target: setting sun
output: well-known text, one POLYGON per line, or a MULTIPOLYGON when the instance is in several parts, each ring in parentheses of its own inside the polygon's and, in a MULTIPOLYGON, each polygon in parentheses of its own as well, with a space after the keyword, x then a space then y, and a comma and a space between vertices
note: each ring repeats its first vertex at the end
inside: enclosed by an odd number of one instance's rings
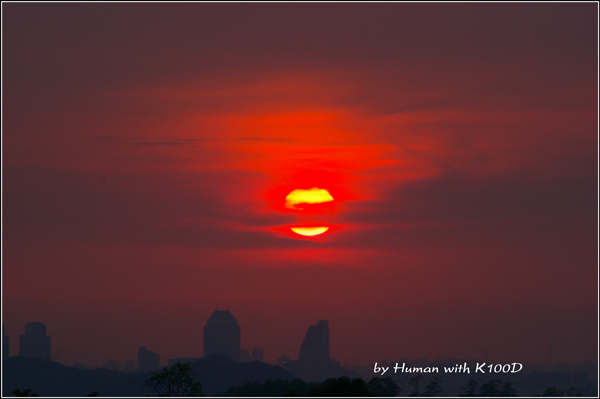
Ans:
POLYGON ((291 230, 296 233, 300 235, 307 236, 314 236, 319 235, 325 232, 330 228, 328 227, 292 227, 291 230))
POLYGON ((286 197, 285 207, 291 209, 296 209, 303 210, 295 205, 302 204, 315 204, 327 202, 330 202, 334 200, 330 193, 327 190, 314 187, 308 190, 300 189, 296 189, 291 192, 286 197))

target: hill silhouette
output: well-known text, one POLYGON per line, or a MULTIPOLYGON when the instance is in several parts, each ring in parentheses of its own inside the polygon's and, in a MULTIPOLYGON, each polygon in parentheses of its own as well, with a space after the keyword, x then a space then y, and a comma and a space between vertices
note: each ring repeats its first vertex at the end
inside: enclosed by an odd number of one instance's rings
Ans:
POLYGON ((202 384, 204 394, 210 396, 224 391, 233 386, 241 386, 249 382, 254 382, 262 384, 268 380, 278 380, 291 381, 295 378, 292 374, 280 367, 257 361, 245 363, 234 363, 231 357, 215 354, 199 360, 191 364, 192 370, 192 377, 202 384))
MULTIPOLYGON (((29 389, 41 396, 86 396, 92 392, 98 392, 100 396, 154 396, 154 392, 149 387, 145 386, 145 381, 152 376, 154 372, 128 374, 103 368, 91 370, 84 370, 66 366, 56 362, 50 362, 38 359, 15 356, 3 361, 3 379, 2 396, 9 396, 14 389, 29 389)), ((203 387, 203 393, 208 396, 225 391, 234 385, 241 386, 249 382, 263 383, 268 380, 281 380, 290 381, 295 379, 290 373, 279 367, 256 361, 248 363, 234 363, 231 358, 221 355, 213 355, 191 363, 193 380, 200 381, 203 387)))
POLYGON ((16 356, 3 360, 3 377, 2 396, 11 396, 11 392, 16 389, 29 389, 41 396, 86 396, 90 393, 96 391, 102 396, 141 396, 152 395, 153 391, 148 387, 144 386, 144 382, 153 373, 127 374, 102 368, 91 370, 84 370, 66 366, 56 362, 50 362, 39 359, 16 356))

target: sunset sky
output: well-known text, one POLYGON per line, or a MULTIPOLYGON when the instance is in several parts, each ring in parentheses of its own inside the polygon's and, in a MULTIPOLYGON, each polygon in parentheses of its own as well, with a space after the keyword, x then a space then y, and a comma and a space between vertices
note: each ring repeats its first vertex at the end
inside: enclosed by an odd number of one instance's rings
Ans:
POLYGON ((2 317, 14 356, 26 322, 43 322, 52 338, 53 361, 102 365, 107 359, 136 360, 140 345, 160 354, 163 363, 174 357, 202 356, 203 327, 215 307, 231 310, 241 326, 242 348, 264 347, 266 361, 275 362, 281 354, 296 358, 307 327, 320 319, 329 319, 332 358, 344 364, 364 364, 406 358, 477 358, 495 362, 548 362, 550 346, 556 363, 597 358, 598 7, 596 3, 367 4, 97 3, 77 4, 3 3, 3 198, 2 317), (286 207, 288 193, 313 188, 326 189, 334 201, 286 207), (292 233, 293 226, 329 226, 328 231, 312 238, 292 233))

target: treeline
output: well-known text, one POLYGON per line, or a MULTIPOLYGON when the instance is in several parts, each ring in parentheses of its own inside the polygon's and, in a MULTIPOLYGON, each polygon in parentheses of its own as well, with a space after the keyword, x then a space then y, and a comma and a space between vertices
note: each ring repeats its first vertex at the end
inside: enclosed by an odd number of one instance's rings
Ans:
MULTIPOLYGON (((235 397, 380 397, 391 397, 396 396, 403 391, 393 379, 376 377, 367 382, 360 378, 339 377, 325 380, 321 383, 308 383, 296 378, 292 381, 278 380, 269 380, 261 384, 253 382, 246 383, 242 386, 235 386, 214 396, 235 397)), ((492 379, 480 385, 476 380, 470 380, 462 389, 459 397, 514 397, 519 396, 517 391, 510 382, 506 382, 496 379, 492 379)), ((422 381, 424 376, 416 375, 409 381, 410 393, 406 396, 415 397, 428 397, 443 396, 442 381, 437 377, 433 377, 427 382, 422 381)), ((544 391, 535 396, 546 397, 554 397, 567 396, 571 397, 584 396, 577 388, 571 387, 565 391, 554 387, 547 387, 544 391)))
POLYGON ((571 378, 567 381, 560 378, 561 373, 551 373, 541 380, 545 384, 532 387, 522 384, 525 376, 513 381, 464 379, 460 381, 450 378, 443 381, 436 376, 406 375, 406 379, 397 379, 376 377, 367 382, 361 378, 340 377, 328 379, 320 383, 307 382, 297 379, 281 368, 259 362, 236 364, 229 358, 221 356, 210 356, 192 363, 177 364, 153 373, 125 374, 105 369, 81 370, 38 359, 12 357, 3 361, 3 396, 84 396, 88 395, 128 397, 153 396, 179 396, 273 397, 298 396, 311 397, 391 397, 399 395, 414 397, 458 396, 469 397, 508 397, 521 395, 528 396, 584 396, 597 397, 597 384, 586 379, 571 378))
POLYGON ((299 379, 295 379, 291 381, 279 380, 269 380, 262 384, 251 382, 239 387, 233 387, 215 396, 238 397, 236 396, 255 397, 259 396, 282 397, 307 396, 328 397, 334 396, 343 397, 374 397, 395 396, 401 391, 396 382, 389 378, 380 378, 376 377, 367 382, 360 378, 351 379, 347 377, 336 378, 328 379, 321 383, 315 383, 305 382, 299 379))

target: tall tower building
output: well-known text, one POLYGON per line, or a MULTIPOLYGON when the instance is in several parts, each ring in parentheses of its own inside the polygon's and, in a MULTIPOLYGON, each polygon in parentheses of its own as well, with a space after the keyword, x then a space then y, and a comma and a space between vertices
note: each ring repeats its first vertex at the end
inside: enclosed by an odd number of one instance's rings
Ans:
POLYGON ((19 356, 38 358, 44 360, 51 361, 51 343, 50 336, 46 335, 46 327, 44 324, 37 322, 27 323, 25 327, 25 334, 20 336, 19 356))
POLYGON ((148 350, 144 347, 140 347, 138 351, 138 371, 143 372, 158 370, 160 369, 160 356, 156 353, 148 350))
POLYGON ((318 320, 316 325, 310 325, 300 348, 299 357, 299 362, 314 361, 319 361, 329 359, 329 335, 328 320, 318 320))
POLYGON ((340 366, 338 362, 330 358, 329 345, 329 337, 330 339, 328 320, 318 320, 316 325, 311 325, 308 329, 300 349, 298 361, 290 361, 288 356, 287 361, 282 357, 278 363, 285 369, 290 372, 296 377, 309 382, 319 382, 329 378, 335 378, 344 375, 345 371, 340 366))
POLYGON ((223 311, 215 310, 208 320, 204 329, 204 357, 214 354, 223 354, 231 357, 234 362, 240 362, 241 330, 236 319, 229 310, 223 311))

